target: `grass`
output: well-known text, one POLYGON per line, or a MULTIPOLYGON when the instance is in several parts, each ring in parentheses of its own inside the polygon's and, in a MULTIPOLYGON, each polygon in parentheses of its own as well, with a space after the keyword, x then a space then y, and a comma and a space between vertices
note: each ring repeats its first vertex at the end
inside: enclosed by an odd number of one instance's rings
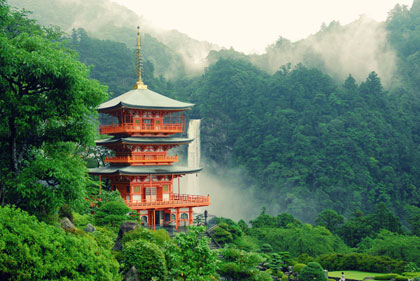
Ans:
POLYGON ((384 273, 376 273, 357 271, 330 271, 332 272, 328 272, 328 276, 331 277, 341 277, 341 273, 344 272, 344 275, 346 279, 362 280, 366 277, 373 277, 378 275, 382 275, 384 273))

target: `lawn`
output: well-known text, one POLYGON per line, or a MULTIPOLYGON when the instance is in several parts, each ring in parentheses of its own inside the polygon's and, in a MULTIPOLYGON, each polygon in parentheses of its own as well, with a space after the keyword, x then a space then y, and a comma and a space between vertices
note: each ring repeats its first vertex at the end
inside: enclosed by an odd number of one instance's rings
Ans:
POLYGON ((382 275, 384 273, 376 273, 357 271, 330 271, 332 272, 328 272, 328 276, 331 277, 341 277, 341 273, 344 272, 344 275, 346 279, 362 280, 366 277, 373 277, 378 275, 382 275))

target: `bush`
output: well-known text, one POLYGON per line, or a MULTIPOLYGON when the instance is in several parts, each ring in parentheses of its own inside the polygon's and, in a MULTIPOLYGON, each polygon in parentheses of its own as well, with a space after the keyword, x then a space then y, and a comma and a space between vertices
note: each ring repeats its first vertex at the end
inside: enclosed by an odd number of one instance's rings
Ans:
POLYGON ((374 277, 375 280, 388 280, 395 279, 397 281, 407 281, 408 279, 408 277, 399 275, 398 274, 390 273, 389 274, 379 275, 374 277))
POLYGON ((294 265, 293 268, 293 272, 300 273, 302 269, 307 265, 304 264, 298 263, 294 265))
POLYGON ((94 239, 82 232, 77 235, 70 233, 66 234, 62 229, 40 222, 34 217, 25 212, 15 208, 3 207, 0 211, 0 280, 106 280, 120 280, 118 263, 113 257, 109 251, 98 246, 94 239))
POLYGON ((139 281, 140 280, 150 281, 153 278, 157 278, 157 280, 166 280, 167 274, 167 270, 166 263, 164 255, 162 251, 156 244, 141 239, 133 241, 127 243, 123 249, 124 261, 125 259, 124 268, 126 272, 133 266, 135 266, 138 272, 139 281))
POLYGON ((390 280, 398 276, 398 274, 390 273, 391 274, 386 274, 375 276, 374 277, 375 280, 390 280))
POLYGON ((90 215, 88 214, 82 214, 84 215, 77 213, 73 213, 73 217, 74 217, 73 223, 74 223, 76 227, 83 228, 89 223, 93 223, 92 222, 91 220, 94 218, 90 215))
POLYGON ((223 228, 219 226, 220 227, 215 228, 213 232, 213 236, 214 238, 219 244, 223 244, 230 243, 233 241, 233 237, 231 233, 227 231, 223 228))
POLYGON ((298 279, 301 281, 327 281, 327 278, 323 269, 319 263, 314 262, 310 262, 309 264, 302 269, 298 275, 298 279))
POLYGON ((62 218, 66 217, 72 222, 74 222, 73 213, 72 209, 71 208, 68 204, 64 204, 59 210, 59 217, 62 218))
MULTIPOLYGON (((288 276, 284 275, 281 277, 281 281, 288 281, 288 276)), ((334 281, 335 281, 335 280, 334 279, 334 281)))
POLYGON ((120 201, 111 201, 102 205, 95 214, 94 218, 97 225, 109 225, 114 227, 118 227, 126 220, 131 219, 127 215, 131 210, 126 206, 124 202, 120 201))
POLYGON ((154 243, 162 247, 165 242, 170 240, 170 237, 167 231, 163 229, 155 230, 157 231, 152 231, 142 227, 140 227, 135 229, 124 234, 123 238, 122 242, 123 240, 124 245, 129 242, 141 239, 154 243))
POLYGON ((394 260, 386 256, 374 256, 366 254, 356 253, 345 254, 331 253, 332 254, 321 255, 317 260, 322 266, 330 271, 349 270, 354 270, 370 272, 386 273, 390 271, 390 270, 394 272, 399 273, 403 272, 406 266, 406 262, 399 260, 394 260))

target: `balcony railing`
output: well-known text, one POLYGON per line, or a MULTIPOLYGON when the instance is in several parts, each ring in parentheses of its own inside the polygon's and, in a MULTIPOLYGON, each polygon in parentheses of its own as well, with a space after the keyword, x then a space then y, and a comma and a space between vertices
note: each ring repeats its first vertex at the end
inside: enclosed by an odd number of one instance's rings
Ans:
POLYGON ((128 133, 130 134, 135 133, 165 133, 169 134, 182 133, 184 130, 184 124, 181 123, 177 124, 145 124, 125 123, 120 124, 104 125, 100 126, 100 134, 107 134, 128 133))
POLYGON ((151 156, 147 155, 148 156, 127 156, 111 157, 107 157, 105 158, 105 162, 112 163, 120 163, 141 164, 145 164, 143 165, 150 164, 160 165, 169 164, 174 162, 178 162, 178 156, 174 156, 158 155, 151 156))
POLYGON ((132 209, 141 209, 162 208, 185 207, 191 207, 208 206, 210 203, 210 197, 208 196, 195 195, 177 194, 171 194, 168 200, 144 201, 139 201, 125 200, 126 205, 132 209))

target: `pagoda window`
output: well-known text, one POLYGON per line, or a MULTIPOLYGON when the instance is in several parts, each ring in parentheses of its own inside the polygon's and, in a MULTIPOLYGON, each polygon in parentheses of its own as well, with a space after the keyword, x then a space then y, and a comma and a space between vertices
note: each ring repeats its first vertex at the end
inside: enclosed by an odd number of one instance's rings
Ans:
POLYGON ((147 223, 148 219, 147 216, 143 216, 142 215, 141 220, 143 223, 147 223))
POLYGON ((136 193, 140 193, 140 187, 141 186, 137 185, 135 186, 134 187, 134 192, 136 193))
POLYGON ((130 195, 127 195, 126 198, 127 201, 130 201, 130 195))
POLYGON ((187 220, 188 218, 188 214, 184 213, 181 214, 181 219, 183 220, 187 220))
POLYGON ((175 214, 171 214, 171 221, 175 221, 176 219, 176 215, 175 214))
POLYGON ((130 186, 126 186, 126 192, 129 193, 130 191, 130 186))

